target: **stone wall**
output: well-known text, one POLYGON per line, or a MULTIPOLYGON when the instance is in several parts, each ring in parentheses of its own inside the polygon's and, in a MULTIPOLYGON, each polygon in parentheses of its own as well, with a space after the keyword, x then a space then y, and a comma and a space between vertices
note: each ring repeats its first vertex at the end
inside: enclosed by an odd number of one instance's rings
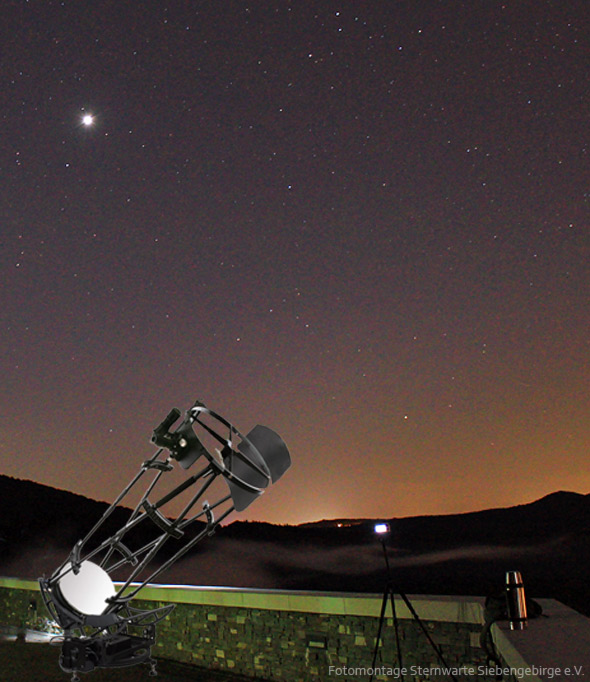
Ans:
MULTIPOLYGON (((136 606, 150 608, 173 602, 177 606, 166 619, 158 625, 158 639, 153 653, 158 657, 173 659, 212 669, 221 669, 264 680, 279 682, 308 682, 312 680, 369 680, 368 670, 372 665, 382 600, 380 595, 325 593, 303 593, 275 591, 153 586, 143 590, 136 606)), ((486 664, 485 655, 479 645, 482 617, 482 603, 475 598, 411 597, 412 604, 418 613, 428 634, 440 649, 447 665, 459 671, 458 677, 473 679, 473 669, 486 664)), ((430 669, 443 667, 430 642, 401 599, 395 599, 404 680, 449 679, 449 674, 428 673, 430 669)), ((0 579, 0 624, 20 628, 48 628, 49 624, 37 584, 33 581, 0 579)), ((399 676, 400 662, 398 658, 394 622, 388 602, 376 664, 376 680, 391 680, 399 676)))
POLYGON ((47 631, 51 626, 51 622, 46 611, 38 586, 34 581, 0 578, 0 627, 4 630, 21 631, 27 628, 47 631))
MULTIPOLYGON (((374 616, 318 613, 194 604, 177 604, 176 608, 159 629, 156 655, 194 663, 204 667, 229 670, 279 682, 307 682, 314 679, 325 680, 330 677, 353 680, 367 680, 367 675, 342 675, 343 671, 371 667, 380 618, 374 616)), ((484 665, 485 656, 479 645, 480 624, 426 621, 424 625, 432 639, 440 649, 447 664, 452 667, 484 665)), ((412 620, 403 619, 397 623, 403 666, 409 670, 406 678, 420 679, 426 676, 417 674, 419 669, 441 666, 436 653, 418 624, 412 620)), ((393 620, 390 616, 384 623, 375 667, 400 668, 393 620)), ((375 679, 392 679, 392 674, 382 674, 375 679)))

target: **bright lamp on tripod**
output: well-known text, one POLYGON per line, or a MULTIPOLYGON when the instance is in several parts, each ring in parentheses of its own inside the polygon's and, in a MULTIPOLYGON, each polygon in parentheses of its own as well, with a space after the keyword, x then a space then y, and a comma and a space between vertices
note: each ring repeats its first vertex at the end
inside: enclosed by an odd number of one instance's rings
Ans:
POLYGON ((51 616, 64 630, 60 667, 78 680, 77 672, 88 672, 98 667, 122 667, 146 662, 151 665, 150 675, 155 675, 155 662, 151 657, 151 647, 155 642, 156 624, 170 613, 174 606, 166 605, 150 610, 134 608, 131 601, 147 583, 152 581, 206 537, 212 535, 219 524, 232 512, 244 510, 291 466, 288 448, 277 433, 258 424, 245 437, 229 422, 197 401, 173 432, 172 428, 182 414, 175 407, 153 433, 152 441, 159 449, 143 463, 139 471, 85 537, 76 544, 67 559, 50 577, 39 580, 44 601, 51 616), (193 466, 199 459, 202 465, 194 474, 162 491, 163 484, 193 466), (123 523, 119 523, 122 503, 128 505, 123 523), (212 502, 203 499, 206 491, 212 502), (135 494, 135 504, 128 504, 135 494))
POLYGON ((389 524, 381 522, 374 525, 374 533, 378 535, 383 536, 389 534, 390 530, 390 528, 389 524))

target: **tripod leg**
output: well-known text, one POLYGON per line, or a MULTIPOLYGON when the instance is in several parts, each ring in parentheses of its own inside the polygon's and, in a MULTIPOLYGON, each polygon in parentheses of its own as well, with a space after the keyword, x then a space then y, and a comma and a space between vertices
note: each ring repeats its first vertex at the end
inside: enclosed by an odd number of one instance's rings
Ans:
POLYGON ((399 636, 398 620, 397 617, 396 610, 394 593, 392 588, 390 588, 390 596, 392 612, 395 635, 397 652, 398 658, 398 666, 400 673, 400 678, 401 682, 404 682, 404 678, 401 674, 403 667, 401 648, 399 636))
MULTIPOLYGON (((450 668, 445 660, 440 647, 436 644, 408 598, 405 594, 400 592, 399 593, 412 615, 414 619, 419 625, 439 660, 445 668, 450 668)), ((453 682, 457 682, 457 678, 451 673, 450 676, 453 682)))
MULTIPOLYGON (((381 611, 377 636, 375 646, 372 664, 373 671, 369 682, 373 682, 378 651, 383 625, 385 618, 385 614, 388 598, 390 598, 395 632, 398 662, 400 673, 403 666, 402 663, 401 647, 399 638, 398 621, 396 611, 394 593, 391 585, 388 584, 383 595, 381 611)), ((400 681, 404 682, 403 676, 400 676, 400 681)))
POLYGON ((375 645, 372 664, 372 668, 375 667, 379 646, 380 639, 384 620, 388 597, 390 591, 388 586, 383 594, 382 603, 377 635, 375 645))

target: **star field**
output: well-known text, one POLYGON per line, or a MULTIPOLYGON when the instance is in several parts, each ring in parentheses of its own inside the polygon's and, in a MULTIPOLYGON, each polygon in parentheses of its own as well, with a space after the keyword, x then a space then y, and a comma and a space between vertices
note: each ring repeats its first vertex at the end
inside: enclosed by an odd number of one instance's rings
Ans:
POLYGON ((0 472, 110 501, 151 451, 150 433, 173 405, 185 410, 198 398, 246 431, 259 422, 278 430, 291 449, 294 465, 278 488, 259 500, 242 518, 294 523, 329 517, 374 517, 457 512, 526 502, 561 488, 588 493, 590 312, 588 11, 584 2, 366 2, 354 7, 335 2, 201 2, 87 3, 8 0, 1 32, 3 75, 0 153, 1 373, 0 472))

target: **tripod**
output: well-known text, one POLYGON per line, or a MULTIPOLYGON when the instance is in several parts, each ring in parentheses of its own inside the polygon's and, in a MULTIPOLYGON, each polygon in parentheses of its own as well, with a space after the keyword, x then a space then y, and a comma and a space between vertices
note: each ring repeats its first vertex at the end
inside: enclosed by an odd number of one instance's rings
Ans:
MULTIPOLYGON (((373 656, 372 665, 372 672, 370 682, 373 682, 374 677, 374 673, 385 616, 388 599, 391 603, 391 605, 397 652, 398 665, 401 672, 403 665, 399 635, 398 621, 397 617, 393 584, 392 585, 389 561, 385 545, 385 541, 383 537, 381 539, 387 572, 387 582, 383 593, 381 609, 378 629, 373 656)), ((404 682, 403 674, 399 679, 404 682)))
MULTIPOLYGON (((392 614, 396 643, 398 665, 400 674, 399 678, 401 682, 404 682, 402 655, 400 643, 398 621, 395 603, 395 592, 391 575, 390 565, 385 542, 385 538, 382 533, 380 538, 384 556, 387 574, 387 580, 385 589, 383 595, 378 629, 373 656, 372 667, 370 682, 373 682, 377 657, 379 649, 381 635, 385 618, 386 610, 388 599, 391 603, 392 614)), ((398 591, 399 596, 401 597, 416 623, 418 624, 437 656, 443 667, 449 670, 449 675, 454 682, 457 682, 456 677, 450 672, 450 668, 444 658, 439 646, 436 644, 408 598, 403 592, 398 591)))

